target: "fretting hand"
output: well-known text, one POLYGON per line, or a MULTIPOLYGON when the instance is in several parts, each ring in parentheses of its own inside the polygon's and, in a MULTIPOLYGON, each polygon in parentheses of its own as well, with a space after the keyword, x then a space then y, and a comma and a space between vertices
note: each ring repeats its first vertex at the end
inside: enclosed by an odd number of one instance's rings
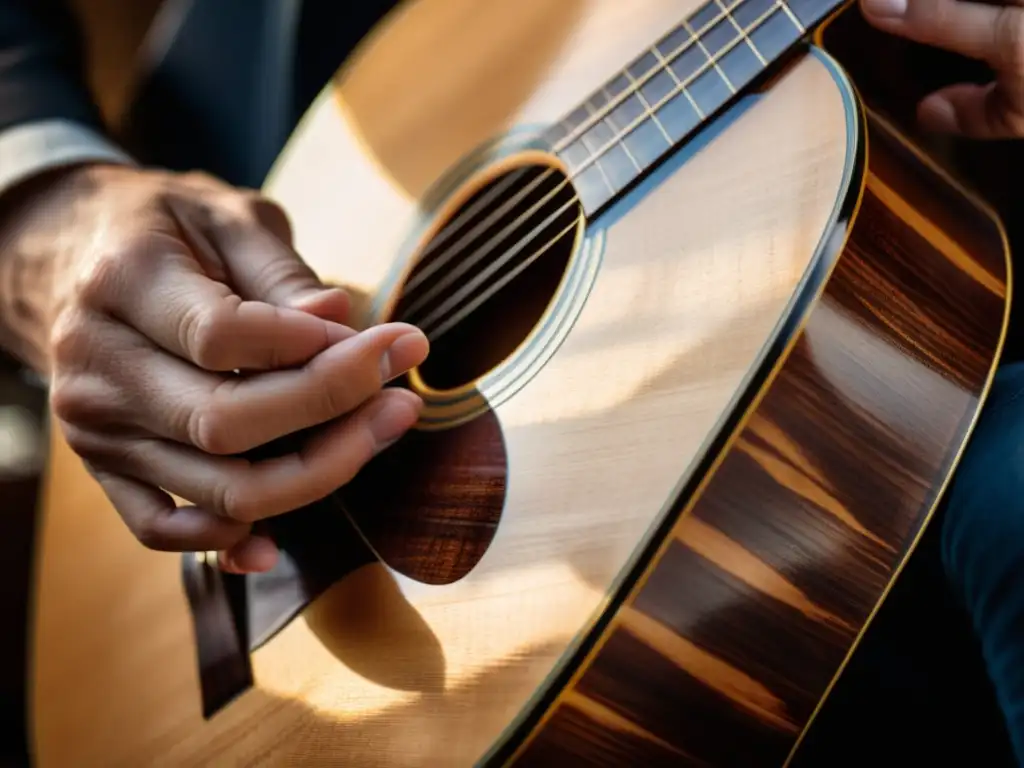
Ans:
POLYGON ((1024 9, 1018 3, 998 6, 960 0, 860 0, 862 11, 868 21, 881 30, 985 62, 995 70, 995 79, 987 85, 959 84, 948 87, 930 95, 919 105, 919 118, 928 129, 979 139, 1024 138, 1024 9))
POLYGON ((291 237, 285 214, 265 200, 201 176, 96 166, 59 173, 20 192, 0 217, 0 277, 21 282, 20 305, 7 308, 4 324, 12 347, 50 377, 52 409, 71 447, 78 453, 135 536, 149 548, 176 551, 220 550, 222 567, 238 571, 264 570, 275 564, 276 549, 270 540, 250 535, 255 520, 289 511, 324 496, 349 480, 371 457, 403 434, 417 419, 421 402, 409 392, 382 388, 382 383, 424 360, 429 345, 419 330, 404 324, 385 324, 357 334, 344 325, 347 295, 321 284, 290 246, 291 237), (254 464, 234 456, 296 430, 329 423, 297 453, 254 464), (176 508, 171 493, 193 505, 176 508))

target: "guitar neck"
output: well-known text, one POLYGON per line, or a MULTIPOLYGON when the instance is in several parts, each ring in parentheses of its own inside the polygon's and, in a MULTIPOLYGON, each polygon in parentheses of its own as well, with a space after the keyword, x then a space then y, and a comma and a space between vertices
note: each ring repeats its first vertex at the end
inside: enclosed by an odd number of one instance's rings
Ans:
POLYGON ((569 170, 585 210, 592 216, 672 149, 694 133, 827 16, 843 3, 839 0, 710 0, 627 66, 544 135, 569 170))

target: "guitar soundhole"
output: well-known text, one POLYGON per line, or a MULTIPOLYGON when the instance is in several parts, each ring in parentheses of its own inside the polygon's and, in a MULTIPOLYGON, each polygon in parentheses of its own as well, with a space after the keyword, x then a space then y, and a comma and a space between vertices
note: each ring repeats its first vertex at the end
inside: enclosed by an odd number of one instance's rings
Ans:
POLYGON ((486 181, 447 217, 421 251, 419 260, 408 276, 390 317, 419 326, 431 341, 431 355, 417 371, 421 383, 433 390, 448 391, 469 385, 507 359, 527 339, 552 303, 572 256, 583 224, 583 211, 571 182, 561 169, 543 164, 516 167, 486 181))

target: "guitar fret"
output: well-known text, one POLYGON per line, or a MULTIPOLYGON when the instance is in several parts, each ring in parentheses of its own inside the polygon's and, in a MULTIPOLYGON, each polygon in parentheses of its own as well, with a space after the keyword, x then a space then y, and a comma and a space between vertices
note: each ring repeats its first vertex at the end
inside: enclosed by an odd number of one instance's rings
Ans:
MULTIPOLYGON (((765 61, 760 52, 732 16, 728 8, 719 0, 713 0, 715 5, 723 10, 723 16, 701 35, 701 41, 708 54, 715 59, 718 68, 724 75, 733 91, 737 91, 751 81, 764 67, 765 61)), ((711 101, 717 101, 717 95, 711 101)))
POLYGON ((569 168, 571 173, 582 168, 592 161, 592 156, 590 151, 581 139, 577 139, 558 152, 561 158, 569 168))
MULTIPOLYGON (((647 168, 660 157, 663 152, 672 147, 674 140, 669 134, 665 127, 651 108, 651 101, 646 97, 642 89, 637 92, 644 108, 646 120, 631 131, 624 141, 626 148, 632 148, 632 154, 642 162, 642 167, 647 168)), ((661 98, 668 95, 672 89, 668 88, 661 98)), ((656 63, 659 57, 655 56, 656 63)), ((632 81, 632 76, 627 73, 632 81)), ((656 78, 649 82, 655 82, 656 78)))
POLYGON ((609 125, 607 119, 600 119, 585 132, 580 139, 590 153, 594 153, 598 151, 609 142, 616 140, 618 132, 613 126, 609 125))
POLYGON ((643 169, 648 168, 662 156, 665 151, 671 149, 674 143, 671 137, 656 115, 652 113, 650 118, 635 128, 624 141, 643 169))
POLYGON ((692 38, 684 25, 680 24, 676 28, 666 35, 653 46, 651 50, 658 58, 660 63, 664 66, 666 58, 671 56, 684 46, 690 43, 692 38))
POLYGON ((721 16, 714 0, 709 0, 689 17, 688 19, 684 20, 683 25, 696 30, 701 34, 707 31, 710 25, 719 20, 721 16))
POLYGON ((584 125, 589 118, 589 114, 585 107, 581 106, 568 115, 562 122, 568 128, 571 133, 584 125))
POLYGON ((784 51, 799 40, 807 27, 828 11, 831 0, 735 0, 710 0, 636 59, 546 134, 568 167, 588 212, 600 207, 680 141, 690 135, 708 116, 716 113, 784 51))
POLYGON ((772 10, 779 6, 779 0, 744 0, 730 9, 730 15, 745 32, 749 38, 750 32, 754 24, 772 10))
POLYGON ((653 104, 657 103, 667 96, 679 87, 678 81, 673 78, 670 71, 666 70, 662 70, 641 86, 638 85, 637 92, 639 97, 648 107, 653 104))
POLYGON ((725 6, 722 0, 715 0, 725 16, 735 29, 739 36, 743 38, 763 66, 768 64, 766 60, 754 44, 750 39, 745 29, 741 27, 732 14, 729 8, 725 6))
POLYGON ((705 116, 698 105, 684 85, 682 81, 677 77, 675 71, 668 64, 660 52, 655 49, 660 62, 664 69, 675 83, 676 87, 675 89, 681 92, 689 102, 697 113, 700 119, 703 120, 705 116))
POLYGON ((772 60, 786 49, 799 38, 802 34, 789 15, 781 8, 782 2, 780 0, 764 21, 748 34, 766 58, 772 60))
POLYGON ((619 132, 624 131, 645 113, 645 109, 639 98, 638 94, 634 93, 616 107, 610 114, 607 119, 619 132))
MULTIPOLYGON (((671 147, 673 140, 658 120, 657 116, 651 111, 651 102, 645 94, 643 88, 638 91, 639 97, 643 104, 647 115, 654 123, 665 139, 669 147, 671 147)), ((662 98, 671 92, 671 88, 667 88, 664 94, 662 94, 662 98)), ((649 82, 653 83, 657 78, 654 78, 649 82)), ((660 76, 665 73, 659 73, 660 76)), ((656 102, 661 99, 655 99, 656 102)))
MULTIPOLYGON (((623 150, 637 171, 643 170, 626 145, 624 139, 618 131, 615 131, 608 127, 608 120, 605 118, 600 118, 593 128, 586 133, 584 137, 590 136, 594 129, 600 127, 601 129, 600 133, 607 134, 603 139, 597 141, 595 137, 591 137, 595 142, 593 146, 587 141, 589 149, 593 152, 598 152, 610 142, 621 145, 623 150)), ((598 161, 600 165, 600 157, 598 161)))
POLYGON ((613 101, 627 91, 630 90, 631 84, 628 78, 624 74, 620 74, 607 83, 603 90, 609 95, 611 101, 613 101))
MULTIPOLYGON (((714 69, 722 79, 732 93, 736 93, 736 89, 721 70, 717 62, 704 45, 701 38, 694 34, 693 30, 688 23, 684 21, 684 24, 695 40, 697 45, 705 55, 712 63, 714 69)), ((714 110, 704 110, 707 112, 714 110)))
POLYGON ((616 193, 604 172, 597 163, 589 167, 574 177, 573 184, 582 204, 586 210, 596 210, 616 193))
POLYGON ((752 46, 745 41, 741 42, 738 38, 736 44, 720 58, 719 65, 733 83, 739 88, 744 87, 764 69, 764 65, 761 59, 756 55, 752 46))
POLYGON ((602 169, 606 175, 610 186, 617 192, 622 189, 635 178, 638 167, 634 159, 630 157, 622 142, 617 141, 605 150, 598 159, 597 163, 602 169))
MULTIPOLYGON (((633 165, 636 171, 641 171, 645 168, 639 162, 635 154, 630 149, 628 139, 634 135, 639 128, 634 128, 629 135, 620 141, 619 144, 633 165)), ((631 177, 626 183, 627 183, 633 179, 631 177)))
POLYGON ((648 51, 631 64, 624 70, 624 74, 629 78, 632 85, 642 79, 649 73, 659 68, 657 59, 652 51, 648 51))
POLYGON ((709 56, 714 58, 722 50, 735 40, 740 39, 734 24, 730 18, 722 18, 700 37, 701 44, 709 56))
MULTIPOLYGON (((779 0, 779 4, 783 10, 788 16, 793 23, 800 31, 801 35, 805 33, 807 25, 802 18, 801 19, 787 3, 786 0, 779 0)), ((813 23, 813 21, 817 21, 817 19, 808 19, 808 22, 813 23)), ((814 5, 815 9, 820 6, 814 5)))
POLYGON ((705 70, 688 85, 688 91, 700 107, 703 114, 708 115, 714 114, 720 107, 730 99, 734 92, 732 85, 721 70, 720 66, 716 65, 705 70))

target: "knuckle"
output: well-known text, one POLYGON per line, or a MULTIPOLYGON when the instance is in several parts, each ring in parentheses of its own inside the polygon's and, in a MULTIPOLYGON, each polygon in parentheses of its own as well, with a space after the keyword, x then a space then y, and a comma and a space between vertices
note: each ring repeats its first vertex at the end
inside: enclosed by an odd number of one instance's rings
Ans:
POLYGON ((77 276, 75 287, 79 301, 91 307, 106 308, 125 281, 128 268, 135 258, 136 250, 130 243, 120 247, 103 250, 87 261, 85 266, 77 276))
POLYGON ((333 479, 338 488, 351 483, 367 463, 373 459, 378 450, 377 441, 369 424, 364 424, 350 435, 346 460, 339 466, 337 474, 333 479))
POLYGON ((314 401, 313 408, 314 412, 309 415, 311 420, 316 422, 340 416, 350 410, 352 397, 351 389, 351 382, 342 377, 336 379, 320 375, 316 389, 317 395, 314 401))
POLYGON ((283 243, 289 245, 293 242, 293 230, 290 218, 284 208, 276 202, 256 192, 249 194, 247 199, 251 217, 258 222, 283 243))
POLYGON ((52 412, 62 421, 70 423, 94 423, 102 420, 105 411, 104 404, 98 400, 88 388, 82 385, 77 378, 61 377, 54 381, 50 391, 50 404, 52 412))
POLYGON ((201 200, 208 213, 215 213, 217 209, 221 207, 222 200, 233 193, 234 188, 215 176, 200 170, 191 170, 169 177, 171 194, 192 198, 197 192, 202 196, 201 200))
POLYGON ((188 420, 187 431, 188 438, 195 447, 208 454, 215 455, 228 455, 235 452, 231 426, 227 414, 212 398, 193 410, 188 420))
POLYGON ((186 183, 206 185, 213 185, 215 181, 214 177, 203 171, 199 170, 190 170, 182 173, 180 178, 186 183))
POLYGON ((257 516, 256 508, 243 493, 239 491, 238 485, 234 483, 230 477, 225 477, 214 486, 213 493, 213 502, 214 510, 219 514, 229 519, 244 523, 253 523, 257 516))
POLYGON ((59 315, 51 328, 49 342, 51 353, 57 363, 66 362, 76 358, 81 351, 83 343, 88 342, 89 334, 85 332, 86 320, 81 313, 66 310, 59 315))
POLYGON ((64 424, 62 429, 65 441, 72 451, 77 455, 87 460, 94 458, 95 450, 95 442, 85 430, 75 427, 69 424, 64 424))
POLYGON ((274 258, 264 260, 253 273, 252 278, 253 284, 260 295, 267 295, 275 288, 285 287, 295 283, 304 277, 301 264, 295 260, 287 258, 274 258))
POLYGON ((184 313, 180 329, 182 348, 186 350, 195 364, 207 370, 218 371, 230 370, 234 368, 230 361, 231 349, 230 338, 231 315, 236 307, 232 307, 231 302, 234 297, 226 297, 224 304, 212 307, 204 305, 194 306, 184 313))

